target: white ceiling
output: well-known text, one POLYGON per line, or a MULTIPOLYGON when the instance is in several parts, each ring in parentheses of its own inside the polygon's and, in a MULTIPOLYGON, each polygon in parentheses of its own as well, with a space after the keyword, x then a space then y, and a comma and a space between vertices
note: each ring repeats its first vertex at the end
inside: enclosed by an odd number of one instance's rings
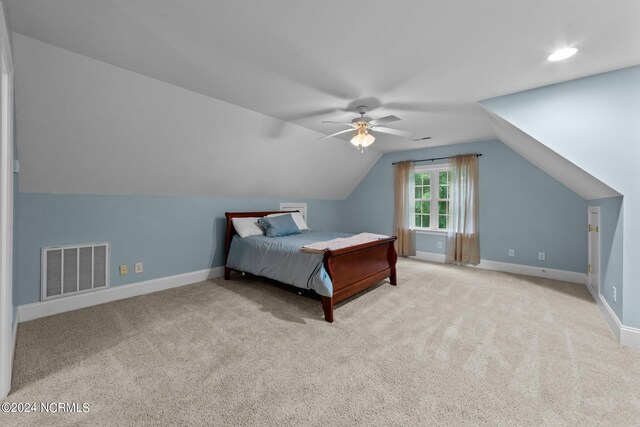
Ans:
POLYGON ((474 140, 496 136, 479 100, 640 63, 640 1, 632 0, 567 0, 545 1, 534 0, 364 1, 321 1, 99 0, 8 0, 9 23, 12 30, 56 46, 326 134, 342 128, 319 123, 323 120, 349 120, 355 115, 349 110, 362 103, 372 106, 371 117, 394 114, 404 119, 391 127, 411 130, 415 137, 432 136, 431 142, 415 142, 394 136, 379 136, 373 147, 383 152, 474 140), (564 62, 550 63, 545 59, 554 49, 568 45, 580 48, 578 55, 564 62))

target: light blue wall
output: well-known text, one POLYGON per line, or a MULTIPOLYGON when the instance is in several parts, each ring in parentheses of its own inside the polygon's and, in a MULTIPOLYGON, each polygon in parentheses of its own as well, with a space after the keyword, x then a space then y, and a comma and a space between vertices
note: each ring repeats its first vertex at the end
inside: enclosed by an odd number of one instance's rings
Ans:
POLYGON ((215 267, 223 265, 224 247, 225 211, 278 210, 280 202, 306 202, 308 206, 308 223, 311 228, 319 230, 340 230, 340 202, 327 200, 253 199, 218 198, 178 196, 129 196, 73 195, 20 193, 18 199, 19 213, 16 217, 17 248, 16 253, 17 303, 21 305, 40 301, 40 249, 46 246, 106 242, 111 243, 111 286, 115 286, 215 267), (133 264, 138 261, 144 262, 144 273, 133 274, 133 264), (130 273, 126 276, 118 276, 119 264, 128 264, 130 273))
MULTIPOLYGON (((19 305, 40 301, 40 248, 48 246, 109 241, 111 245, 111 285, 115 286, 219 266, 223 263, 224 211, 277 210, 280 202, 301 200, 249 199, 172 196, 130 196, 74 195, 19 193, 17 201, 19 213, 16 217, 16 298, 19 305), (132 273, 123 277, 118 275, 119 264, 128 264, 132 273), (138 261, 144 262, 144 273, 132 274, 133 264, 138 261)), ((586 272, 586 212, 587 202, 496 140, 388 154, 384 155, 346 201, 307 200, 310 227, 321 230, 392 233, 393 210, 392 161, 443 156, 472 152, 482 153, 480 160, 480 220, 481 254, 483 259, 582 272, 586 272), (540 251, 546 252, 547 261, 539 261, 536 254, 540 251), (508 248, 516 249, 516 257, 508 257, 508 248)), ((446 237, 437 235, 418 235, 418 251, 444 252, 446 237), (443 241, 443 249, 437 249, 437 241, 443 241)))
POLYGON ((600 254, 601 258, 600 263, 601 272, 600 277, 600 292, 618 317, 622 319, 623 309, 623 294, 622 290, 623 276, 623 197, 609 198, 589 201, 589 206, 600 206, 600 254), (617 293, 617 298, 614 303, 612 287, 616 287, 617 293))
MULTIPOLYGON (((345 202, 344 212, 346 229, 353 232, 370 231, 388 234, 393 232, 393 161, 438 157, 469 153, 481 153, 480 161, 480 238, 482 259, 581 272, 586 272, 587 256, 587 202, 563 185, 539 169, 497 140, 486 141, 385 154, 378 162, 345 202), (546 252, 546 261, 538 261, 538 252, 546 252), (516 257, 508 257, 509 248, 515 249, 516 257)), ((446 240, 443 236, 417 235, 417 247, 419 251, 444 252, 445 243, 442 250, 437 248, 437 242, 446 240)))
POLYGON ((623 230, 623 284, 618 293, 621 300, 624 292, 621 321, 628 326, 640 328, 640 279, 634 266, 640 254, 640 222, 634 219, 640 218, 640 170, 638 163, 640 153, 640 65, 483 101, 485 107, 624 195, 623 209, 626 220, 623 230))

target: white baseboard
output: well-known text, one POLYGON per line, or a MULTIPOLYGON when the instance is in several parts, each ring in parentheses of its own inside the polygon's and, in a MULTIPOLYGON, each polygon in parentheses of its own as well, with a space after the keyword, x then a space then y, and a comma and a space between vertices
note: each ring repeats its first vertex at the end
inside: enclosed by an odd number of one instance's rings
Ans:
POLYGON ((620 343, 624 345, 629 347, 640 348, 640 329, 627 326, 623 325, 620 332, 620 343))
POLYGON ((613 334, 617 341, 621 342, 621 329, 623 326, 615 313, 611 308, 605 299, 600 295, 596 299, 597 304, 602 314, 610 328, 613 334))
POLYGON ((595 290, 589 285, 588 281, 588 277, 587 277, 584 284, 585 284, 585 286, 591 295, 594 301, 594 302, 598 303, 599 297, 595 290))
POLYGON ((224 267, 215 267, 213 268, 192 272, 113 287, 103 290, 46 301, 22 305, 18 306, 18 321, 22 322, 74 310, 159 291, 182 286, 222 276, 224 271, 224 267))
MULTIPOLYGON (((473 268, 478 268, 531 276, 583 284, 586 284, 586 274, 582 273, 555 269, 523 265, 487 260, 481 260, 480 264, 473 268)), ((418 251, 414 258, 427 261, 436 262, 445 262, 445 254, 418 251)))
POLYGON ((602 313, 616 338, 621 344, 629 347, 640 348, 640 329, 623 325, 615 313, 611 308, 606 300, 601 296, 598 297, 598 305, 602 313))
POLYGON ((578 272, 532 266, 485 260, 481 260, 480 264, 474 267, 478 268, 505 272, 530 276, 545 278, 562 281, 581 284, 585 284, 586 280, 586 274, 578 272))
POLYGON ((445 261, 445 254, 429 252, 417 251, 415 256, 411 258, 414 258, 426 261, 444 263, 445 261))

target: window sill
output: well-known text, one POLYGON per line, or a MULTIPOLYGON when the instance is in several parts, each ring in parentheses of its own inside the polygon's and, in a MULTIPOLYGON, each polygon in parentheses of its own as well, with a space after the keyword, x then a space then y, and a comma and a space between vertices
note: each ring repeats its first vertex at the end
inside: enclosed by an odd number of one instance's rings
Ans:
POLYGON ((446 236, 448 231, 444 230, 435 230, 415 229, 411 229, 411 231, 413 231, 418 234, 435 235, 442 236, 446 236))

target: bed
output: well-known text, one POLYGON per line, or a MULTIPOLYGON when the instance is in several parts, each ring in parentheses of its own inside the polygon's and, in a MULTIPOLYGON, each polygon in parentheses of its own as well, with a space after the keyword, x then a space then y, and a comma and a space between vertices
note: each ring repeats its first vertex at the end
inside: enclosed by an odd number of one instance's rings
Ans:
POLYGON ((260 212, 226 212, 225 259, 224 279, 229 280, 232 271, 245 272, 275 280, 304 289, 310 289, 320 295, 325 319, 329 323, 333 322, 333 310, 334 304, 352 296, 388 278, 392 286, 397 286, 396 269, 397 256, 394 245, 395 237, 389 237, 355 246, 322 253, 307 253, 300 250, 303 245, 346 235, 339 233, 329 233, 306 231, 294 236, 272 238, 264 236, 253 236, 240 238, 235 231, 232 220, 236 218, 263 217, 268 215, 283 213, 279 211, 264 211, 260 212))

